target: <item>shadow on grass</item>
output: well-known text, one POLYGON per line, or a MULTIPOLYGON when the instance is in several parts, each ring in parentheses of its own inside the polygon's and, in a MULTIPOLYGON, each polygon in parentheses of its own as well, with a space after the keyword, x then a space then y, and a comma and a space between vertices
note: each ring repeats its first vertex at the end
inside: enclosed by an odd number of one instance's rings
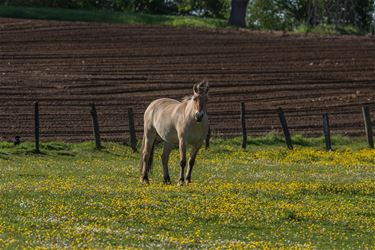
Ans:
MULTIPOLYGON (((247 142, 247 149, 252 149, 260 147, 286 147, 285 140, 282 134, 280 134, 275 131, 271 131, 271 132, 263 136, 258 136, 254 137, 250 135, 247 142)), ((331 139, 333 150, 337 150, 350 148, 355 150, 368 148, 365 138, 353 137, 349 137, 338 135, 332 135, 331 139)), ((323 136, 317 137, 306 137, 299 134, 292 136, 292 142, 293 146, 302 147, 310 147, 325 150, 325 144, 323 136)), ((216 138, 213 140, 211 140, 211 146, 214 150, 218 150, 221 152, 228 152, 236 148, 241 148, 242 142, 242 137, 236 137, 230 139, 216 138)))
POLYGON ((46 156, 47 154, 46 152, 42 151, 38 151, 35 149, 31 150, 28 150, 24 152, 25 155, 29 155, 42 156, 46 156))
POLYGON ((0 152, 0 159, 5 160, 9 160, 10 159, 10 155, 11 154, 7 153, 0 152))

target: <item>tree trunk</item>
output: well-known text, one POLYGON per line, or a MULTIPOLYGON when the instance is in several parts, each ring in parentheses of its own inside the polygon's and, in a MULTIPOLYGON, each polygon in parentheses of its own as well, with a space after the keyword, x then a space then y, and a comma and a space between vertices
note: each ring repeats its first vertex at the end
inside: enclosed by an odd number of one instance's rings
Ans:
POLYGON ((249 2, 249 0, 231 0, 231 11, 230 15, 229 24, 234 26, 241 27, 245 27, 246 25, 246 16, 247 6, 249 2))

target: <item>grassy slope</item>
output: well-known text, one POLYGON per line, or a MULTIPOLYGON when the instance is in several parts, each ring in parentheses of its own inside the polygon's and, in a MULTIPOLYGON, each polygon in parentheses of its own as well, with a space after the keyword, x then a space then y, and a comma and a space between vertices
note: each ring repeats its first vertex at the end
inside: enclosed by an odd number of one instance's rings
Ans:
MULTIPOLYGON (((138 154, 133 154, 128 148, 107 142, 104 152, 95 152, 92 143, 70 144, 52 142, 43 144, 43 155, 33 155, 31 142, 17 147, 5 142, 0 144, 0 247, 34 247, 39 246, 61 248, 65 246, 90 247, 121 246, 170 248, 191 247, 195 248, 220 247, 248 247, 261 248, 269 246, 289 247, 344 248, 369 248, 375 245, 374 227, 375 223, 375 151, 366 149, 363 141, 355 141, 355 150, 346 147, 348 141, 341 138, 335 140, 337 150, 333 152, 322 152, 321 139, 310 140, 295 138, 296 143, 310 147, 297 146, 293 151, 286 150, 280 138, 270 135, 265 138, 253 140, 246 151, 239 149, 239 139, 227 140, 213 140, 209 150, 202 150, 193 173, 193 184, 181 187, 174 185, 166 186, 162 184, 160 161, 156 159, 150 187, 139 184, 138 154)), ((174 151, 170 161, 172 179, 176 180, 178 173, 178 153, 174 151)), ((161 149, 157 147, 156 158, 160 157, 161 149)))
POLYGON ((45 8, 15 7, 17 6, 0 6, 0 17, 18 18, 37 19, 53 20, 76 21, 102 22, 132 24, 153 24, 175 26, 209 27, 213 28, 218 27, 227 27, 227 21, 218 19, 211 19, 191 17, 164 15, 154 15, 125 12, 116 12, 92 10, 93 11, 80 10, 45 8))

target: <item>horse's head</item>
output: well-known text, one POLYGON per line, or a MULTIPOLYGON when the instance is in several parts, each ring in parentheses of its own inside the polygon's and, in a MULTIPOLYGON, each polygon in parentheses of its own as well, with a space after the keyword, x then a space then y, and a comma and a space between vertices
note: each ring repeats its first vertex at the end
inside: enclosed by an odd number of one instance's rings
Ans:
POLYGON ((194 105, 195 110, 194 111, 194 117, 197 122, 201 122, 203 118, 206 113, 207 104, 208 100, 208 88, 209 90, 208 82, 204 80, 204 81, 194 85, 193 88, 194 94, 192 98, 194 105))

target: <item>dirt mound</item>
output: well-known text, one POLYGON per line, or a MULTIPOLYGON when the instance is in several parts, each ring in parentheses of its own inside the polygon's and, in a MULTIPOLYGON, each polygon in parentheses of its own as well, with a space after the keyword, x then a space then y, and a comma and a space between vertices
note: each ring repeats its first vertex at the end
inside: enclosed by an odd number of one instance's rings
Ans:
MULTIPOLYGON (((123 25, 6 19, 0 19, 0 136, 6 139, 19 135, 23 138, 33 138, 33 101, 38 100, 40 104, 42 139, 59 139, 75 141, 91 139, 92 134, 89 103, 96 103, 103 139, 121 141, 128 137, 127 108, 131 106, 135 111, 137 133, 142 134, 142 115, 147 105, 154 99, 161 97, 181 98, 192 93, 192 84, 205 78, 211 83, 210 93, 209 114, 213 135, 234 136, 240 134, 240 101, 246 102, 247 114, 247 124, 250 135, 261 134, 280 129, 276 109, 281 106, 284 110, 292 132, 313 135, 321 134, 322 114, 329 111, 333 133, 363 135, 364 131, 361 106, 365 104, 375 108, 375 39, 368 37, 311 37, 221 29, 213 30, 153 26, 123 25)), ((375 121, 375 109, 372 114, 375 121)))

